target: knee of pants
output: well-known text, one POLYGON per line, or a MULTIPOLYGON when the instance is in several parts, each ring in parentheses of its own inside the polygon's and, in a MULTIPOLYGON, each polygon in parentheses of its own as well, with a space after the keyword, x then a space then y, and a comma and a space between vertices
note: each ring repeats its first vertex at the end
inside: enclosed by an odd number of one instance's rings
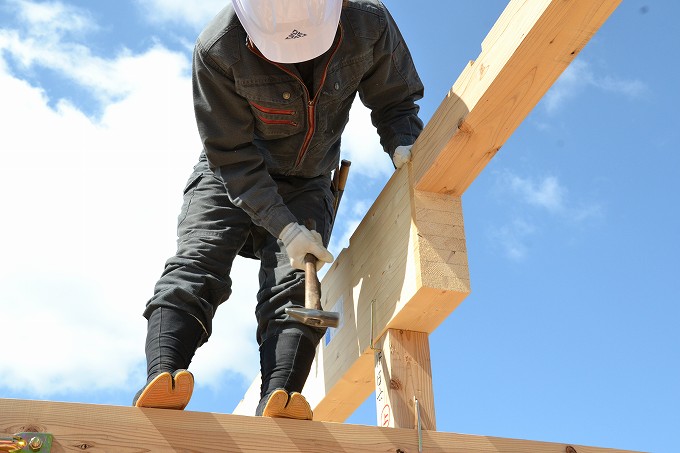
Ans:
POLYGON ((212 247, 210 243, 203 238, 190 238, 181 241, 176 255, 167 261, 162 275, 156 284, 153 297, 147 304, 147 313, 160 306, 180 309, 189 313, 196 317, 204 326, 209 336, 212 330, 212 320, 218 307, 230 297, 232 281, 229 275, 231 268, 231 264, 236 253, 237 248, 212 247))
POLYGON ((261 289, 258 295, 258 303, 256 311, 257 325, 257 340, 260 345, 268 338, 285 332, 288 333, 297 332, 302 334, 316 345, 324 334, 326 329, 308 326, 286 314, 285 309, 289 307, 304 307, 305 301, 305 280, 303 271, 293 270, 288 263, 287 265, 290 270, 286 278, 277 279, 277 284, 261 289))

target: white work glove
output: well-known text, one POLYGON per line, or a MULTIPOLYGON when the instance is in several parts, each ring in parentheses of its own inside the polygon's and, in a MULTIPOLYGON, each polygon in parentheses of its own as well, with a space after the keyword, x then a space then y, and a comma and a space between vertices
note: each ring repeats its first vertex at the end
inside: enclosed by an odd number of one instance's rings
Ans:
POLYGON ((412 156, 411 151, 412 145, 401 145, 396 148, 393 154, 393 163, 397 169, 401 168, 406 163, 410 162, 412 156))
POLYGON ((292 267, 302 270, 305 268, 304 262, 304 258, 307 253, 313 254, 318 260, 316 264, 317 271, 320 270, 325 263, 331 263, 334 259, 333 255, 324 247, 321 236, 318 232, 309 230, 304 226, 294 222, 285 226, 280 235, 280 238, 284 244, 292 267))

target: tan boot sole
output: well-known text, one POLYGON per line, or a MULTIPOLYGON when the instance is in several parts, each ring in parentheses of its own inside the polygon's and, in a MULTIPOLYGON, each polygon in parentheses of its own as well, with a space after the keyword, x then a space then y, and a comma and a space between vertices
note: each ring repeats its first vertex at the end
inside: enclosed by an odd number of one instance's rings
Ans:
POLYGON ((156 408, 182 410, 187 406, 192 395, 194 383, 193 375, 185 369, 175 374, 173 384, 173 376, 167 372, 162 373, 155 377, 145 388, 135 403, 135 407, 156 408))
POLYGON ((277 418, 286 418, 302 420, 312 420, 313 413, 309 404, 302 394, 294 392, 289 396, 285 390, 279 389, 271 394, 263 411, 263 416, 277 418))

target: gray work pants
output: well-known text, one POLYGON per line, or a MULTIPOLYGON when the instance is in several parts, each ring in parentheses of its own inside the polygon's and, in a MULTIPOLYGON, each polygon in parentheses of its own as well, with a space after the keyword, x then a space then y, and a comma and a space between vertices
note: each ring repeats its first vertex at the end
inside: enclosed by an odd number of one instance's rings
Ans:
MULTIPOLYGON (((255 313, 258 326, 256 336, 258 344, 281 333, 301 333, 317 345, 325 330, 303 325, 285 314, 285 308, 293 305, 304 306, 304 272, 291 267, 283 243, 261 227, 254 224, 248 215, 231 202, 221 181, 215 177, 209 168, 205 155, 202 154, 184 190, 184 200, 178 220, 178 246, 176 254, 166 262, 164 272, 155 287, 154 295, 147 304, 144 316, 148 319, 153 311, 159 307, 178 309, 193 315, 204 326, 205 336, 201 342, 206 342, 212 331, 212 321, 217 307, 230 297, 232 282, 230 275, 235 256, 240 253, 252 256, 260 260, 259 283, 255 313)), ((314 219, 325 244, 329 241, 334 196, 330 187, 330 175, 310 179, 294 177, 274 176, 283 200, 301 224, 308 218, 314 219)))

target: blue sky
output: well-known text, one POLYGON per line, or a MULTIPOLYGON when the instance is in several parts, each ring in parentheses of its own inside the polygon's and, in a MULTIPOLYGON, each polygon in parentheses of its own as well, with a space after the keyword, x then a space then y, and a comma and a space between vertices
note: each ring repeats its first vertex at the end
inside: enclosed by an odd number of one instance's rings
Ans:
MULTIPOLYGON (((625 0, 463 196, 472 293, 430 337, 437 426, 442 431, 671 453, 680 423, 680 215, 677 206, 680 193, 680 125, 677 50, 680 3, 670 0, 625 0)), ((181 201, 181 190, 199 152, 191 102, 190 59, 192 45, 202 26, 226 3, 222 0, 184 2, 175 0, 61 1, 4 0, 0 5, 0 184, 3 206, 0 305, 5 360, 0 361, 0 397, 127 405, 144 379, 143 343, 146 323, 140 314, 166 259, 174 252, 175 220, 181 201), (40 373, 6 358, 28 359, 34 354, 41 359, 40 373)), ((420 104, 423 119, 427 122, 468 61, 479 55, 481 42, 507 3, 503 0, 469 2, 436 0, 414 10, 413 1, 385 1, 401 27, 427 90, 420 104)), ((218 312, 213 339, 199 351, 192 365, 198 383, 189 410, 231 413, 258 370, 252 303, 257 286, 255 262, 241 261, 238 267, 233 298, 218 312)), ((343 156, 354 162, 331 248, 337 254, 390 175, 390 162, 381 152, 365 109, 355 108, 344 142, 343 156)), ((375 424, 374 403, 369 399, 348 422, 375 424)))

